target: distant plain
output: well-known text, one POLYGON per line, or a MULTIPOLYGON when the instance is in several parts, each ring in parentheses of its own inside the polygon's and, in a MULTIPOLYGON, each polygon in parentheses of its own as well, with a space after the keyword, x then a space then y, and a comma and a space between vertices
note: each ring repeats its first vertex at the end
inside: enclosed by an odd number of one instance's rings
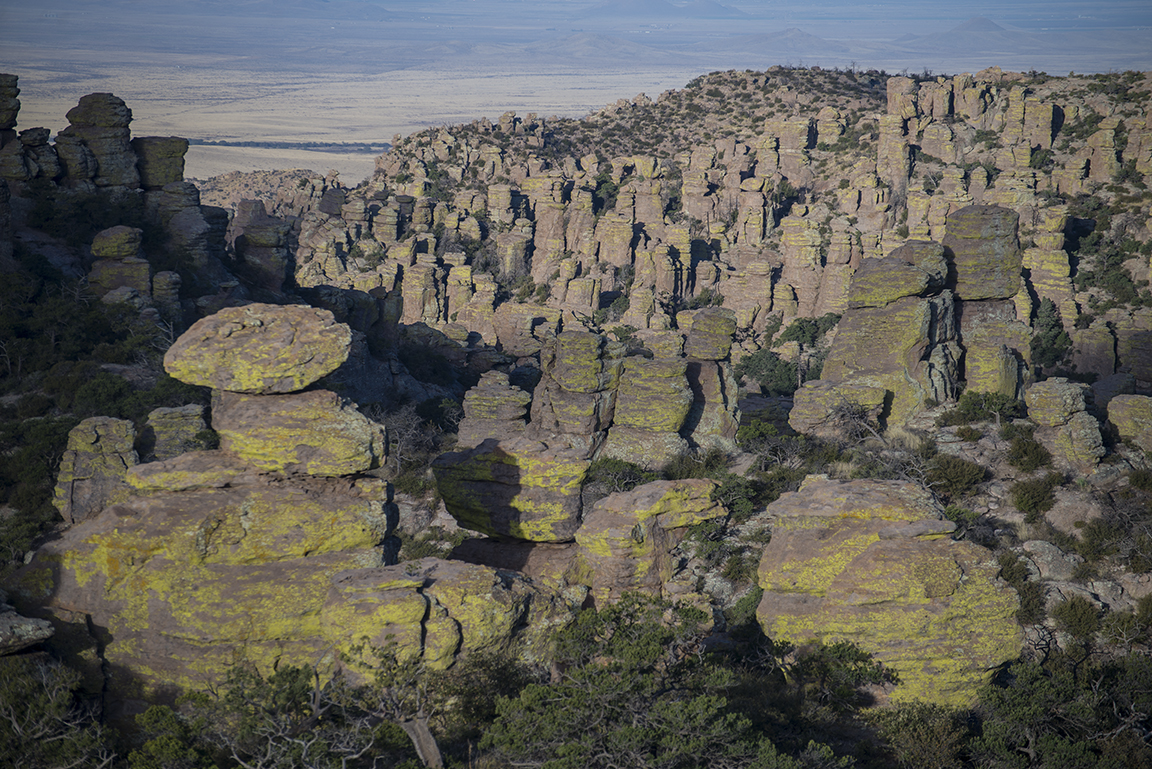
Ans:
POLYGON ((1058 74, 1152 68, 1152 4, 1140 1, 1086 3, 1057 2, 952 3, 927 0, 851 5, 825 0, 794 4, 698 0, 671 5, 661 0, 617 0, 600 5, 577 1, 401 0, 187 0, 159 3, 142 0, 50 0, 36 5, 0 0, 0 71, 19 74, 22 106, 18 129, 44 125, 55 132, 68 125, 64 114, 86 93, 111 90, 134 109, 134 135, 178 135, 206 141, 289 142, 303 146, 289 149, 195 146, 188 155, 187 176, 201 178, 234 169, 308 167, 321 172, 336 168, 352 184, 372 171, 374 153, 314 152, 308 143, 382 143, 427 126, 498 117, 506 111, 579 117, 616 100, 681 87, 698 74, 725 69, 766 69, 773 64, 950 73, 991 67, 1058 74))

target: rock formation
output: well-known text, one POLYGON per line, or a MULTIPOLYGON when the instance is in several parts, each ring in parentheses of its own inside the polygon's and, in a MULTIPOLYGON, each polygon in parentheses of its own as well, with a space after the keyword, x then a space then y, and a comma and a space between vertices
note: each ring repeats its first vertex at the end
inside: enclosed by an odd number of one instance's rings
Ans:
POLYGON ((124 713, 177 689, 205 687, 222 680, 230 666, 243 659, 267 670, 278 664, 312 664, 328 675, 342 665, 356 671, 392 643, 398 656, 445 668, 469 650, 504 647, 514 654, 541 655, 553 628, 570 620, 573 607, 555 591, 491 568, 429 559, 396 567, 398 512, 389 483, 361 472, 378 465, 386 449, 383 430, 328 390, 298 391, 345 361, 351 344, 351 331, 325 311, 293 306, 256 305, 227 310, 201 321, 174 345, 167 364, 177 377, 222 387, 214 395, 211 425, 221 437, 221 449, 168 454, 175 437, 203 424, 197 407, 151 414, 156 461, 137 464, 131 423, 104 418, 88 419, 73 431, 57 489, 57 503, 72 526, 47 545, 11 580, 14 602, 55 629, 54 649, 83 671, 90 691, 105 691, 116 712, 124 713))
POLYGON ((795 643, 851 641, 897 671, 902 684, 891 695, 897 700, 919 700, 957 706, 970 704, 995 667, 1018 656, 1023 633, 1014 618, 1018 600, 1013 590, 997 577, 999 569, 990 552, 966 541, 954 541, 948 536, 955 526, 935 513, 929 496, 916 485, 889 481, 832 481, 810 476, 798 492, 786 493, 768 508, 774 519, 772 539, 762 556, 757 580, 765 592, 756 613, 766 636, 795 643))

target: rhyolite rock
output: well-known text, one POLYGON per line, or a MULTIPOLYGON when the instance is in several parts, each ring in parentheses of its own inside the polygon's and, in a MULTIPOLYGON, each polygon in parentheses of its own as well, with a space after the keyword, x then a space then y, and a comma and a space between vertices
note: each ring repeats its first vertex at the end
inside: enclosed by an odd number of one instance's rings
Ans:
POLYGON ((1152 397, 1130 394, 1114 396, 1109 402, 1107 407, 1108 419, 1116 428, 1121 438, 1131 441, 1146 451, 1152 451, 1152 397))
POLYGON ((528 409, 533 397, 522 389, 511 384, 508 374, 498 371, 484 372, 477 384, 466 393, 463 403, 464 416, 458 427, 458 446, 463 448, 474 447, 488 438, 502 439, 511 438, 524 431, 528 409))
POLYGON ((278 663, 318 665, 330 669, 352 643, 346 628, 323 621, 335 575, 344 570, 381 567, 395 555, 386 543, 396 522, 387 484, 371 477, 353 480, 298 477, 291 484, 252 472, 231 477, 226 485, 174 492, 154 487, 106 507, 95 516, 73 525, 39 549, 31 562, 7 581, 14 605, 24 613, 51 621, 56 630, 53 649, 103 684, 112 703, 152 698, 175 689, 202 688, 223 680, 235 660, 244 658, 267 672, 278 663))
POLYGON ((1091 390, 1088 385, 1074 382, 1062 377, 1055 377, 1032 384, 1025 393, 1025 399, 1028 409, 1028 416, 1038 424, 1045 426, 1056 426, 1065 424, 1077 413, 1086 411, 1091 403, 1091 390))
POLYGON ((165 370, 179 381, 238 393, 257 394, 288 393, 303 389, 338 368, 347 358, 352 342, 351 328, 335 321, 331 312, 304 306, 289 305, 251 304, 246 306, 226 308, 193 324, 167 351, 164 360, 165 370))
POLYGON ((387 452, 387 440, 383 426, 370 420, 358 411, 354 404, 327 390, 315 390, 281 395, 250 395, 222 391, 212 404, 212 427, 220 435, 220 446, 255 467, 265 471, 306 473, 321 476, 349 475, 380 466, 387 452))
POLYGON ((1021 271, 1023 260, 1017 235, 1019 215, 1016 211, 999 206, 972 205, 954 212, 946 218, 946 234, 942 242, 955 274, 955 292, 958 298, 968 300, 1011 297, 1017 294, 1022 284, 1021 271))
POLYGON ((898 701, 920 700, 954 706, 969 705, 997 666, 1018 656, 1023 636, 1014 616, 1018 603, 1015 591, 998 577, 999 568, 991 551, 949 537, 954 525, 938 514, 928 493, 918 485, 904 482, 864 480, 840 482, 814 476, 807 479, 799 491, 784 494, 767 510, 774 519, 772 537, 759 563, 758 582, 765 592, 756 612, 763 631, 772 639, 794 643, 851 641, 899 673, 901 683, 890 695, 898 701))
POLYGON ((8 602, 7 594, 0 590, 0 656, 12 654, 49 639, 54 634, 54 629, 48 620, 25 617, 17 613, 8 602))
POLYGON ((883 307, 903 297, 926 295, 944 287, 948 272, 944 249, 941 244, 931 241, 911 241, 894 250, 886 257, 863 260, 859 268, 852 276, 848 302, 849 308, 883 307))
POLYGON ((53 503, 67 523, 76 523, 98 513, 107 505, 121 501, 128 496, 129 490, 125 477, 128 469, 137 464, 138 458, 134 446, 136 434, 132 421, 107 417, 93 417, 84 420, 69 432, 67 447, 60 463, 53 503))
POLYGON ((388 567, 348 570, 335 575, 319 619, 345 640, 341 645, 357 649, 345 659, 369 673, 378 667, 375 651, 392 647, 400 659, 421 661, 433 670, 452 666, 458 655, 473 652, 503 652, 536 662, 545 659, 555 633, 573 620, 574 608, 556 590, 537 584, 522 575, 475 564, 426 558, 388 567))
POLYGON ((142 229, 121 225, 117 225, 97 233, 94 237, 91 249, 94 257, 98 259, 117 260, 117 261, 140 256, 143 233, 142 229))
POLYGON ((190 144, 187 139, 176 137, 138 137, 131 140, 130 144, 137 158, 137 165, 141 186, 150 190, 160 189, 170 183, 183 181, 185 155, 190 144))
POLYGON ((131 147, 129 125, 132 119, 132 113, 123 100, 110 93, 93 93, 82 97, 76 106, 66 114, 71 124, 60 133, 60 137, 76 140, 83 144, 94 162, 94 168, 80 168, 64 153, 60 154, 70 177, 79 170, 94 173, 93 181, 97 187, 115 186, 137 188, 140 182, 136 156, 131 147))
POLYGON ((446 508, 462 527, 488 535, 540 542, 564 542, 572 539, 581 521, 581 487, 590 462, 581 451, 564 445, 551 446, 527 436, 503 441, 490 439, 468 450, 443 454, 433 462, 432 469, 446 508))
POLYGON ((664 583, 671 579, 675 563, 671 552, 680 542, 689 526, 727 514, 726 509, 712 498, 717 484, 709 479, 688 479, 677 481, 657 481, 638 486, 631 491, 614 493, 597 502, 586 516, 576 535, 578 554, 570 579, 586 579, 594 600, 600 605, 617 600, 626 592, 637 591, 660 597, 664 583))
POLYGON ((736 330, 736 317, 732 310, 721 308, 708 308, 698 312, 693 316, 685 344, 685 355, 694 358, 717 361, 727 359, 731 349, 733 335, 736 330))
POLYGON ((204 407, 197 404, 191 404, 179 407, 164 407, 156 409, 149 413, 139 441, 141 453, 153 459, 161 460, 173 458, 183 453, 203 448, 204 436, 207 426, 204 416, 204 407))

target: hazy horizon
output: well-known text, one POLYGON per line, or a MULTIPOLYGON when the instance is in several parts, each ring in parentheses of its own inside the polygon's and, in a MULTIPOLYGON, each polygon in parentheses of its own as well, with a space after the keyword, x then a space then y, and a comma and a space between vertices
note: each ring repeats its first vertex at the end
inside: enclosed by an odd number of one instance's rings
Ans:
POLYGON ((884 2, 861 5, 819 0, 803 3, 639 0, 526 2, 522 0, 187 0, 159 5, 138 0, 49 0, 37 7, 0 1, 0 71, 19 74, 22 106, 19 129, 42 125, 56 132, 67 124, 64 114, 85 93, 111 90, 134 110, 136 135, 179 135, 199 140, 381 143, 430 125, 464 122, 509 111, 578 117, 618 99, 680 87, 699 74, 726 69, 765 69, 773 65, 839 67, 953 74, 988 67, 1059 74, 1152 68, 1152 3, 1128 1, 1091 4, 1065 2, 947 3, 937 0, 884 2))

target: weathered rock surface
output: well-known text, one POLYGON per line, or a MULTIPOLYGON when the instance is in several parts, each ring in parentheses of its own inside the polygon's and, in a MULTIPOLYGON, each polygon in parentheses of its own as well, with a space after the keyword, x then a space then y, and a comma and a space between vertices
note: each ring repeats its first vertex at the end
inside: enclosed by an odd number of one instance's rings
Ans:
POLYGON ((433 462, 432 468, 446 508, 462 527, 494 537, 506 537, 537 542, 562 542, 572 540, 581 520, 581 486, 590 463, 579 450, 563 446, 550 446, 526 436, 506 441, 487 440, 469 450, 444 454, 433 462))
POLYGON ((973 701, 979 688, 986 683, 992 668, 1018 655, 1023 633, 1013 617, 1018 604, 1015 592, 997 576, 999 569, 988 550, 947 537, 955 525, 938 516, 926 491, 913 484, 888 481, 837 482, 810 476, 798 492, 786 493, 768 509, 775 518, 771 540, 761 559, 757 580, 765 592, 756 614, 766 636, 794 642, 849 640, 899 672, 901 683, 892 698, 963 706, 973 701))
POLYGON ((170 459, 184 453, 202 448, 203 435, 207 428, 203 406, 193 404, 179 407, 159 408, 149 413, 145 427, 140 436, 140 451, 146 458, 158 460, 170 459))
POLYGON ((904 297, 927 295, 943 288, 948 274, 948 267, 943 246, 933 241, 911 241, 892 251, 887 257, 863 260, 859 269, 853 274, 848 303, 849 308, 882 307, 904 297))
POLYGON ((138 137, 131 140, 130 144, 137 158, 137 166, 141 186, 150 190, 160 189, 171 182, 183 182, 184 166, 184 158, 189 146, 188 139, 176 137, 138 137))
POLYGON ((1106 453, 1097 420, 1087 412, 1092 403, 1092 391, 1088 385, 1069 381, 1065 378, 1055 377, 1031 385, 1025 393, 1029 416, 1032 420, 1045 427, 1056 428, 1052 436, 1042 436, 1052 447, 1057 457, 1072 468, 1090 471, 1106 453))
MULTIPOLYGON (((77 106, 67 112, 70 125, 61 132, 60 136, 80 140, 93 159, 95 167, 90 169, 96 187, 118 186, 132 188, 138 188, 140 181, 136 156, 130 145, 130 131, 128 127, 132 117, 131 111, 121 99, 109 93, 94 93, 81 97, 77 106)), ((66 162, 69 177, 79 169, 66 162)))
POLYGON ((629 492, 614 493, 596 503, 575 535, 579 549, 572 579, 587 581, 594 599, 601 605, 618 600, 624 592, 638 591, 657 596, 662 595, 662 587, 671 577, 675 564, 671 553, 690 525, 728 514, 723 506, 711 499, 717 483, 706 479, 689 479, 678 481, 657 481, 639 486, 629 492))
POLYGON ((69 432, 67 448, 61 460, 53 503, 67 523, 77 523, 97 513, 107 505, 123 501, 130 491, 125 479, 128 469, 136 465, 138 460, 134 445, 136 433, 132 422, 108 417, 92 417, 83 421, 69 432))
POLYGON ((7 594, 0 590, 0 656, 12 654, 48 639, 55 633, 51 623, 46 620, 27 617, 17 614, 15 610, 8 602, 7 594))
POLYGON ((1146 451, 1152 451, 1152 397, 1137 395, 1117 395, 1110 400, 1107 407, 1108 419, 1116 428, 1121 437, 1132 441, 1146 451))
POLYGON ((449 667, 459 655, 473 651, 504 652, 536 661, 544 659, 554 634, 573 620, 574 608, 555 591, 514 573, 474 564, 428 558, 388 567, 349 570, 336 574, 320 614, 321 623, 345 640, 340 645, 360 649, 349 661, 364 664, 368 672, 376 667, 373 651, 393 644, 400 659, 421 660, 434 670, 449 667))
POLYGON ((334 320, 331 312, 304 306, 251 304, 246 306, 226 308, 198 321, 175 342, 165 355, 164 366, 170 375, 184 382, 238 393, 257 394, 289 393, 302 389, 338 368, 347 358, 353 337, 349 327, 334 320))
POLYGON ((220 437, 220 447, 263 471, 299 473, 330 477, 353 474, 380 466, 387 452, 387 441, 383 426, 371 421, 357 410, 354 404, 329 391, 316 390, 282 395, 249 395, 222 391, 214 401, 212 411, 212 425, 220 437))
POLYGON ((999 206, 974 205, 959 210, 947 217, 946 233, 943 243, 955 274, 955 293, 960 300, 971 300, 1012 297, 1018 292, 1022 284, 1021 272, 1022 260, 1017 234, 1019 215, 1015 211, 999 206))
POLYGON ((458 426, 458 446, 464 448, 474 447, 491 437, 500 440, 514 437, 525 430, 528 409, 533 397, 522 389, 511 384, 507 374, 497 371, 489 371, 482 375, 477 385, 469 390, 463 402, 464 417, 458 426))

